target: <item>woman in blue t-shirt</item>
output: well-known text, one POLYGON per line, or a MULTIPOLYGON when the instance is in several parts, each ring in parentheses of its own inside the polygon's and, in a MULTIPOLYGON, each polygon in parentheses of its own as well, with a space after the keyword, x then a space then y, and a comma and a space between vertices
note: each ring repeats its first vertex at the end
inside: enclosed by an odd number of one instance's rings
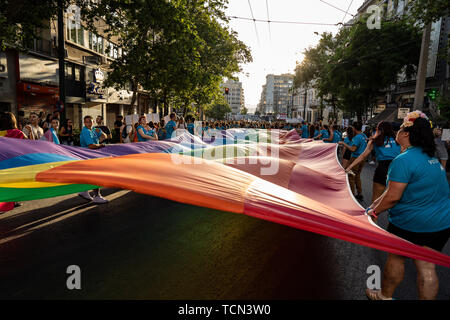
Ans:
MULTIPOLYGON (((441 252, 450 237, 450 192, 445 170, 434 156, 436 148, 430 123, 424 114, 418 110, 407 115, 401 128, 397 135, 396 140, 405 151, 393 160, 388 173, 388 186, 384 194, 367 209, 366 213, 376 222, 379 213, 389 210, 389 224, 387 231, 415 244, 433 249, 441 252)), ((367 296, 373 300, 391 299, 396 288, 403 281, 405 257, 389 253, 384 272, 381 290, 366 290, 367 296)), ((420 299, 435 299, 438 293, 439 283, 434 264, 418 260, 414 260, 417 271, 417 284, 420 299)))
POLYGON ((330 133, 328 138, 324 138, 323 141, 326 143, 337 143, 341 141, 342 139, 342 135, 338 130, 338 126, 336 125, 332 125, 331 128, 330 133))
POLYGON ((366 159, 371 154, 372 150, 375 150, 376 158, 378 164, 373 177, 373 187, 372 202, 379 198, 383 193, 385 189, 388 170, 391 163, 401 152, 401 147, 395 140, 395 134, 390 123, 383 121, 378 124, 378 125, 374 136, 371 137, 364 152, 346 168, 346 172, 348 173, 356 166, 366 159))
POLYGON ((146 122, 146 116, 141 116, 139 119, 139 124, 137 128, 137 132, 138 142, 143 142, 151 140, 158 140, 156 134, 151 135, 151 130, 149 130, 149 129, 146 122))
POLYGON ((344 140, 342 141, 344 142, 343 147, 344 148, 343 161, 342 165, 345 170, 348 167, 352 152, 344 145, 352 145, 352 140, 354 136, 354 132, 352 127, 350 125, 346 130, 346 136, 344 140))

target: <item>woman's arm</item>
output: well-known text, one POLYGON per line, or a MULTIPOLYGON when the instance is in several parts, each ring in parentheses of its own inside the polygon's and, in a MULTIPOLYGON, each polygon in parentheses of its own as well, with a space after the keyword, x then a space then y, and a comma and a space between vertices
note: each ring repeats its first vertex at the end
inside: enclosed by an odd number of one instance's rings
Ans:
POLYGON ((352 171, 351 170, 352 168, 359 164, 367 158, 371 153, 373 149, 373 142, 374 141, 370 140, 364 152, 354 161, 353 161, 349 167, 347 167, 346 172, 352 171))
POLYGON ((329 138, 327 139, 323 139, 323 141, 332 142, 334 137, 334 131, 332 131, 329 138))
POLYGON ((340 142, 339 143, 339 144, 344 146, 346 148, 351 152, 355 152, 357 150, 357 146, 350 146, 344 142, 342 141, 340 142))
POLYGON ((151 136, 145 134, 142 128, 141 128, 139 129, 138 130, 138 131, 141 137, 142 137, 148 140, 152 140, 155 139, 151 136))
POLYGON ((368 213, 375 211, 376 215, 389 209, 395 206, 401 198, 408 184, 399 182, 389 181, 388 186, 386 190, 381 197, 376 200, 369 208, 370 209, 368 213))

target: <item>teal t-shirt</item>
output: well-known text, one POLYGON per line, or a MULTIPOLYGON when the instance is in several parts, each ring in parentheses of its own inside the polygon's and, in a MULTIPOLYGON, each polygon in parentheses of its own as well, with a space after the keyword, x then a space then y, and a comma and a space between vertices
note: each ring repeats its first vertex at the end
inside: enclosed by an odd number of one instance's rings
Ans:
POLYGON ((175 121, 171 120, 166 124, 165 128, 166 130, 166 139, 171 139, 172 137, 172 135, 176 127, 176 125, 175 121))
POLYGON ((317 130, 315 130, 314 133, 314 137, 312 138, 316 138, 319 134, 319 131, 317 130))
POLYGON ((408 184, 400 200, 394 207, 389 210, 389 221, 396 226, 407 231, 420 233, 437 232, 450 228, 450 192, 445 170, 441 165, 437 158, 432 158, 425 154, 420 147, 412 147, 395 158, 389 168, 387 181, 390 181, 408 184))
POLYGON ((309 138, 309 129, 307 125, 303 125, 302 128, 302 138, 307 138, 305 139, 309 138))
POLYGON ((144 142, 148 140, 140 135, 139 131, 141 128, 142 130, 145 135, 149 135, 150 137, 150 132, 145 129, 142 125, 140 125, 137 127, 137 131, 138 141, 140 142, 144 142))
POLYGON ((378 146, 374 144, 374 149, 376 156, 376 160, 379 161, 383 161, 392 160, 396 158, 401 152, 401 146, 396 143, 395 138, 391 137, 386 137, 385 140, 384 145, 380 146, 378 146))
POLYGON ((331 142, 333 143, 337 143, 341 141, 342 140, 342 136, 341 132, 337 131, 334 131, 333 138, 331 142))
POLYGON ((352 144, 349 146, 357 146, 357 149, 351 155, 351 157, 357 158, 358 157, 364 152, 367 146, 367 136, 363 133, 361 133, 357 135, 352 139, 352 144))
POLYGON ((330 138, 329 137, 329 134, 327 130, 324 129, 320 131, 320 134, 322 134, 321 140, 326 139, 330 138))
POLYGON ((189 123, 187 126, 187 128, 190 134, 191 133, 193 136, 194 134, 194 130, 195 126, 194 123, 189 123))
POLYGON ((100 138, 102 132, 100 128, 98 133, 92 129, 88 129, 87 127, 83 127, 83 128, 80 135, 80 143, 81 147, 87 148, 92 144, 99 144, 99 136, 100 138))

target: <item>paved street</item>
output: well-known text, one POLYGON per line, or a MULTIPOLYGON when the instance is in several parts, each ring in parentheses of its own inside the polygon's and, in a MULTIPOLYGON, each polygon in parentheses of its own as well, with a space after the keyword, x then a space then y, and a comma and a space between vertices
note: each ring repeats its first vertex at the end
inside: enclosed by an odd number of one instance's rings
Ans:
MULTIPOLYGON (((28 298, 49 299, 233 299, 365 299, 364 291, 367 277, 366 270, 369 265, 383 265, 386 254, 376 250, 240 215, 199 208, 126 191, 106 189, 104 193, 111 203, 103 206, 95 206, 74 195, 27 203, 12 212, 0 216, 0 299, 28 298), (66 287, 66 268, 70 265, 80 265, 82 273, 82 290, 69 291, 66 287)), ((401 299, 416 299, 415 272, 412 262, 408 260, 405 279, 394 297, 401 299)), ((437 267, 441 281, 439 299, 450 299, 450 269, 437 267)), ((371 178, 374 167, 367 164, 363 172, 365 198, 370 200, 371 178)), ((443 252, 450 255, 450 243, 443 252)), ((384 227, 387 220, 383 217, 380 222, 384 227)))

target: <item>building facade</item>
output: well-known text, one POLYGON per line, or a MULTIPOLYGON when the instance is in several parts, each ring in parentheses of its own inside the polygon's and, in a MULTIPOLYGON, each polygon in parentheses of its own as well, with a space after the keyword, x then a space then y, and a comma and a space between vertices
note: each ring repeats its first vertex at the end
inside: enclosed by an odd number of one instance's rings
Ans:
POLYGON ((241 114, 241 112, 245 106, 245 99, 244 90, 242 86, 242 82, 237 81, 233 80, 229 80, 221 85, 221 88, 223 92, 224 97, 228 103, 232 111, 231 114, 234 115, 241 114))
MULTIPOLYGON (((449 65, 445 57, 441 57, 441 53, 448 50, 448 42, 450 31, 450 16, 444 12, 442 18, 432 24, 432 29, 430 37, 430 45, 428 54, 427 75, 425 88, 426 94, 423 103, 424 108, 432 113, 438 113, 436 106, 439 99, 433 99, 435 95, 446 97, 450 97, 450 84, 449 80, 450 74, 449 65)), ((404 73, 398 75, 398 81, 385 90, 385 95, 380 97, 375 113, 380 113, 388 108, 394 110, 391 112, 396 113, 398 108, 413 108, 416 85, 416 77, 408 79, 404 73)), ((403 15, 407 13, 407 0, 366 0, 358 10, 359 15, 364 14, 371 5, 376 5, 383 9, 384 18, 403 15)))
MULTIPOLYGON (((120 90, 104 87, 103 83, 107 76, 112 62, 123 54, 122 49, 118 46, 119 40, 116 36, 108 41, 102 31, 106 27, 100 19, 96 25, 96 32, 87 31, 83 26, 83 22, 77 19, 77 6, 70 6, 64 14, 65 66, 65 88, 66 98, 65 109, 66 117, 73 120, 75 127, 81 128, 84 115, 98 116, 102 115, 106 125, 112 127, 117 115, 132 114, 138 112, 148 112, 151 108, 151 103, 145 93, 141 91, 138 95, 137 100, 139 104, 132 109, 131 104, 132 92, 124 88, 120 90)), ((10 111, 16 114, 21 124, 26 124, 31 112, 51 114, 60 107, 59 100, 59 68, 57 51, 58 33, 56 21, 49 21, 46 28, 40 32, 40 39, 36 39, 27 53, 20 53, 15 50, 9 50, 0 53, 0 111, 10 111)))
POLYGON ((276 117, 287 117, 293 103, 291 93, 293 86, 294 75, 290 74, 286 74, 278 75, 270 74, 266 76, 266 82, 263 87, 261 97, 257 109, 261 115, 272 115, 276 117))

